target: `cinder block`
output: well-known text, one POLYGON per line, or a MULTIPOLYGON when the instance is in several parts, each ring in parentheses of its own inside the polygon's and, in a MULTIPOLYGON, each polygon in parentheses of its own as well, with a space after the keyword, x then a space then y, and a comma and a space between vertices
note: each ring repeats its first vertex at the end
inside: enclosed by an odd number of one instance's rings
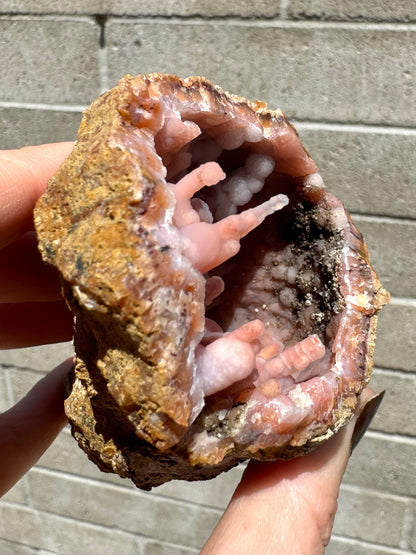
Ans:
POLYGON ((34 507, 41 511, 45 510, 66 516, 156 539, 162 539, 166 542, 199 549, 219 519, 222 511, 177 501, 143 492, 78 478, 37 469, 33 469, 28 475, 29 484, 34 507), (59 497, 53 492, 60 491, 59 497))
POLYGON ((400 547, 403 534, 403 528, 409 508, 409 501, 367 491, 361 491, 357 488, 351 489, 344 485, 339 492, 338 507, 333 530, 335 534, 356 538, 369 542, 374 542, 394 547, 400 547))
POLYGON ((361 487, 373 489, 377 491, 405 496, 414 494, 416 490, 416 440, 404 438, 401 440, 397 438, 391 439, 387 436, 379 436, 374 432, 368 432, 355 450, 349 462, 345 475, 345 483, 361 487))
POLYGON ((245 466, 242 464, 221 475, 212 480, 197 482, 173 481, 167 483, 153 490, 156 494, 194 503, 218 508, 224 510, 228 504, 235 489, 240 481, 245 466))
POLYGON ((305 0, 290 0, 287 12, 288 16, 299 19, 304 19, 317 18, 325 20, 344 20, 349 21, 353 20, 366 21, 394 21, 407 22, 416 20, 416 13, 414 7, 414 2, 410 0, 401 1, 397 0, 389 2, 373 0, 363 2, 359 0, 320 0, 312 2, 305 0))
POLYGON ((296 127, 304 144, 317 164, 328 190, 343 201, 348 211, 357 213, 393 216, 401 218, 413 218, 416 212, 416 195, 414 189, 416 178, 416 166, 415 135, 406 132, 360 131, 353 127, 334 126, 333 128, 297 123, 296 127))
POLYGON ((10 108, 0 108, 0 125, 4 131, 1 136, 0 141, 0 149, 9 149, 20 148, 27 145, 36 145, 46 143, 75 140, 81 117, 80 113, 38 109, 10 108))
POLYGON ((88 104, 100 93, 100 83, 98 57, 100 28, 93 19, 67 19, 3 17, 0 21, 0 35, 2 39, 2 63, 0 67, 0 101, 57 104, 88 104))
POLYGON ((416 282, 415 278, 416 258, 416 222, 377 217, 368 217, 356 214, 353 219, 357 227, 365 238, 370 254, 370 260, 376 271, 383 285, 392 295, 400 297, 416 297, 416 282))
POLYGON ((375 391, 386 391, 383 401, 371 425, 371 429, 391 433, 410 435, 416 436, 416 401, 416 376, 412 374, 408 375, 401 372, 375 369, 372 378, 370 385, 375 391))
POLYGON ((73 356, 73 348, 70 342, 61 343, 9 350, 4 350, 0 351, 0 363, 9 366, 13 366, 16 368, 27 368, 34 369, 45 372, 52 369, 68 357, 73 356))
POLYGON ((220 21, 211 22, 189 21, 185 23, 169 22, 141 22, 109 20, 106 31, 110 81, 114 85, 124 73, 144 73, 157 71, 175 73, 181 76, 204 75, 224 88, 248 98, 267 100, 271 108, 282 108, 290 117, 303 120, 370 123, 412 126, 416 121, 416 105, 412 102, 416 81, 416 60, 412 54, 416 35, 414 30, 397 31, 384 27, 343 26, 312 23, 307 25, 281 22, 254 24, 249 22, 235 23, 220 21))
MULTIPOLYGON (((99 553, 105 553, 109 555, 141 555, 140 538, 114 529, 108 529, 72 519, 64 518, 54 514, 41 512, 23 506, 15 505, 4 502, 0 506, 0 537, 11 542, 21 543, 23 538, 26 544, 39 549, 49 551, 57 555, 73 555, 77 553, 84 555, 95 555, 99 553)), ((57 496, 56 490, 53 497, 57 496)))
POLYGON ((416 307, 414 301, 408 302, 393 298, 391 302, 383 308, 378 317, 378 328, 374 360, 376 365, 386 368, 391 368, 412 371, 416 371, 416 307))
POLYGON ((279 3, 274 0, 259 0, 255 4, 244 0, 236 0, 232 2, 221 0, 200 0, 196 2, 192 0, 171 0, 167 2, 160 2, 153 0, 138 3, 133 0, 94 0, 87 2, 80 0, 66 0, 62 1, 56 0, 38 0, 34 2, 27 0, 23 1, 13 0, 5 0, 2 5, 1 11, 32 13, 91 14, 115 14, 139 16, 191 16, 195 15, 209 17, 233 16, 248 17, 272 17, 279 14, 279 3))

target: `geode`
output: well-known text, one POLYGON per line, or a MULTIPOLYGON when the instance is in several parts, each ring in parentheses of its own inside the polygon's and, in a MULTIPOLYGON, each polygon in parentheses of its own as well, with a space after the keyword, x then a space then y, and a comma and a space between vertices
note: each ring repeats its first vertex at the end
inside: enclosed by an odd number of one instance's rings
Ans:
POLYGON ((314 163, 302 145, 295 130, 281 111, 269 111, 266 104, 229 94, 200 76, 183 79, 170 75, 152 74, 123 78, 115 88, 103 94, 84 112, 74 151, 51 180, 34 213, 42 258, 59 271, 65 298, 74 315, 76 366, 65 409, 77 442, 101 470, 131 478, 138 487, 148 489, 172 479, 194 480, 211 478, 246 459, 272 460, 305 454, 330 437, 353 416, 358 396, 370 379, 378 309, 389 300, 371 265, 365 242, 340 201, 328 193, 314 163))

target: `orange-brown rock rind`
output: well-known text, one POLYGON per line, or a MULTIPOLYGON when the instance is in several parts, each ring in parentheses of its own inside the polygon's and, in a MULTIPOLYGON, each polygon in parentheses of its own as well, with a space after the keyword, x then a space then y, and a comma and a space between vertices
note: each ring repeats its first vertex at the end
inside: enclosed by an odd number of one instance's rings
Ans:
POLYGON ((109 394, 132 421, 140 423, 138 433, 161 447, 177 442, 189 423, 193 402, 190 392, 193 368, 189 353, 196 333, 202 330, 204 285, 202 276, 189 265, 182 270, 172 262, 168 252, 151 236, 151 228, 159 224, 174 201, 164 182, 161 161, 138 129, 126 126, 118 111, 117 95, 107 93, 101 97, 85 112, 74 151, 51 181, 35 212, 35 222, 44 259, 58 268, 67 292, 67 299, 78 321, 92 330, 95 343, 89 346, 81 339, 76 341, 78 358, 81 362, 88 357, 90 372, 95 366, 107 382, 109 394))

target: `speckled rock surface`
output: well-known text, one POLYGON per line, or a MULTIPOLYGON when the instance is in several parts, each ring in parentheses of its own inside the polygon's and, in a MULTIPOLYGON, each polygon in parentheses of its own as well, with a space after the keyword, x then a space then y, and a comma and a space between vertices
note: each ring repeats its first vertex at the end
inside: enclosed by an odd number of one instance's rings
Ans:
MULTIPOLYGON (((377 312, 389 299, 370 264, 365 243, 340 201, 327 192, 312 159, 302 146, 295 131, 280 111, 270 112, 265 104, 229 95, 202 78, 181 79, 157 74, 123 78, 117 86, 100 97, 85 111, 74 151, 50 182, 34 213, 42 258, 58 270, 67 302, 75 316, 75 347, 78 359, 65 408, 76 440, 100 469, 131 478, 138 487, 147 489, 174 478, 192 480, 209 478, 245 459, 289 458, 307 452, 329 437, 352 416, 359 393, 368 382, 371 372, 377 312), (193 223, 214 225, 222 219, 250 211, 274 195, 286 195, 288 205, 265 219, 246 235, 237 239, 241 246, 233 255, 206 271, 200 271, 189 254, 189 237, 177 223, 178 189, 188 173, 201 180, 198 165, 215 161, 228 176, 215 185, 202 183, 192 198, 193 223), (245 376, 239 375, 213 394, 204 384, 202 357, 219 338, 233 338, 248 323, 262 321, 261 331, 241 345, 255 360, 245 376), (252 160, 271 163, 269 173, 260 178, 252 160), (215 277, 217 289, 212 300, 206 301, 209 279, 215 277)), ((208 357, 208 371, 215 373, 215 364, 208 357)), ((217 369, 227 375, 227 363, 217 369)))

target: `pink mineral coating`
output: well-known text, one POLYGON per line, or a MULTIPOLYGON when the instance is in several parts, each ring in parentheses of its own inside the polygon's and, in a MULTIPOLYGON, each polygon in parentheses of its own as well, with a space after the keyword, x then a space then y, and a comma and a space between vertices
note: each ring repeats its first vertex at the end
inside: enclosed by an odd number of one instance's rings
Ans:
POLYGON ((271 359, 264 362, 263 367, 264 371, 271 377, 288 376, 306 369, 311 363, 321 359, 325 354, 325 347, 317 335, 311 335, 306 338, 298 342, 294 345, 286 349, 281 353, 271 359))
POLYGON ((256 341, 264 330, 263 324, 258 320, 254 320, 227 334, 223 334, 205 347, 200 345, 196 356, 198 372, 201 378, 202 387, 206 396, 223 390, 250 375, 254 371, 258 345, 256 341))
POLYGON ((180 231, 183 242, 182 252, 201 273, 205 273, 220 265, 236 254, 240 249, 240 240, 264 221, 265 217, 284 207, 287 203, 287 197, 283 195, 278 195, 260 205, 242 212, 237 215, 231 215, 214 223, 196 222, 183 226, 180 231))
POLYGON ((214 185, 226 177, 218 163, 214 162, 206 162, 208 163, 202 164, 185 176, 172 186, 173 192, 176 200, 173 218, 173 222, 176 227, 180 228, 200 221, 198 214, 191 205, 191 200, 195 193, 204 187, 214 185))
POLYGON ((173 76, 155 74, 123 78, 117 86, 97 99, 84 114, 75 149, 59 172, 52 178, 34 213, 42 257, 59 270, 66 298, 75 315, 75 343, 77 362, 66 411, 78 443, 101 469, 131 478, 138 486, 146 489, 176 477, 191 480, 209 478, 249 457, 260 459, 289 458, 309 451, 330 436, 353 415, 358 395, 370 378, 377 312, 388 298, 368 260, 365 243, 339 200, 328 193, 315 165, 281 111, 269 111, 265 104, 230 95, 199 76, 183 80, 173 76))

